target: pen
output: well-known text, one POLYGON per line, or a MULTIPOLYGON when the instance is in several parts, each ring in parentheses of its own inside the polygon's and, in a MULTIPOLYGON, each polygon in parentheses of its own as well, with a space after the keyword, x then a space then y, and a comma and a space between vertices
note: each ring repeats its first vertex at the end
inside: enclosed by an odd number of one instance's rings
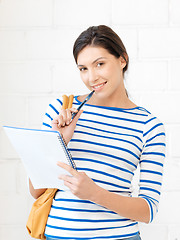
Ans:
POLYGON ((82 107, 92 96, 95 91, 93 90, 85 99, 80 105, 77 109, 78 111, 78 112, 74 112, 72 115, 72 120, 74 118, 79 111, 82 107))

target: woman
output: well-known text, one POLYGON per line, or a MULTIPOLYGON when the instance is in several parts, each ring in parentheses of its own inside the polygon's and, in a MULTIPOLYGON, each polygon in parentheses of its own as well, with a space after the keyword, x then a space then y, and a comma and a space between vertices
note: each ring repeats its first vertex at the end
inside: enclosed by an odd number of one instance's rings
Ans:
MULTIPOLYGON (((71 122, 71 116, 81 102, 85 99, 87 95, 76 96, 73 103, 73 108, 67 110, 61 109, 62 99, 57 99, 50 104, 44 119, 43 129, 58 130, 63 135, 77 167, 77 171, 64 163, 58 162, 59 166, 67 170, 71 175, 62 175, 60 177, 71 191, 58 191, 54 199, 47 223, 45 234, 48 239, 122 239, 135 240, 140 239, 138 227, 138 222, 150 223, 157 212, 161 188, 163 165, 165 154, 165 136, 163 124, 158 119, 145 109, 138 106, 129 99, 124 84, 124 74, 128 67, 128 54, 119 36, 109 27, 101 25, 96 27, 91 27, 81 33, 74 44, 73 53, 82 80, 89 90, 95 92, 89 101, 71 122), (132 196, 131 180, 139 163, 140 167, 139 194, 136 198, 132 196)), ((30 181, 30 192, 37 199, 46 189, 34 190, 30 181)))

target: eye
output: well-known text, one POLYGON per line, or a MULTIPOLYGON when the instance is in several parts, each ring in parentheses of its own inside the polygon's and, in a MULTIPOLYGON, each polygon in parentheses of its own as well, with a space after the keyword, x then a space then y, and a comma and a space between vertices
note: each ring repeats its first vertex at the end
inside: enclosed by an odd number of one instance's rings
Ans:
POLYGON ((79 68, 80 71, 84 71, 88 69, 84 67, 83 68, 79 68))
POLYGON ((97 63, 98 68, 99 67, 103 65, 105 63, 101 62, 98 62, 100 63, 97 63))

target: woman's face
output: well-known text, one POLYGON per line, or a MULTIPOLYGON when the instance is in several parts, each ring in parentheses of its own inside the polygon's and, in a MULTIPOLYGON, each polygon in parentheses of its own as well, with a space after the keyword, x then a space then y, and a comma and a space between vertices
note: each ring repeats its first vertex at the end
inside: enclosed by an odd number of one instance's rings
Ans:
POLYGON ((77 60, 77 65, 80 71, 80 76, 84 83, 90 91, 95 90, 96 96, 103 98, 104 97, 110 97, 115 95, 121 93, 123 86, 124 88, 123 79, 123 69, 126 64, 122 57, 118 58, 111 54, 105 49, 101 47, 86 46, 79 54, 77 60))

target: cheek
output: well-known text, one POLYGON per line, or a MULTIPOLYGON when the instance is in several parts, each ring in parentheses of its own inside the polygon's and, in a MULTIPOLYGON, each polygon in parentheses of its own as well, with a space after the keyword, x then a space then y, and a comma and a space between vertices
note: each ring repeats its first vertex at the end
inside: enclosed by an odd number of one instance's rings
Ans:
POLYGON ((88 77, 86 73, 81 73, 80 75, 81 79, 84 83, 84 84, 88 85, 88 77))
POLYGON ((122 72, 119 66, 117 66, 113 68, 109 68, 107 74, 112 81, 117 81, 121 79, 121 72, 122 72))
POLYGON ((99 72, 99 76, 103 78, 104 79, 113 81, 112 80, 113 76, 114 78, 114 72, 109 68, 104 69, 103 71, 99 72))

